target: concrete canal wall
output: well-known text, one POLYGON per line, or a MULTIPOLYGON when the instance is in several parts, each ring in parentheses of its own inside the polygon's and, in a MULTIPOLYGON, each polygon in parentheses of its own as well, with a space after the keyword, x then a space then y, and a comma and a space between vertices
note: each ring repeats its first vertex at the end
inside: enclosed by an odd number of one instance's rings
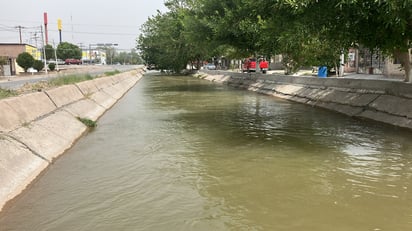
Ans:
POLYGON ((132 87, 136 84, 143 75, 143 68, 136 71, 122 73, 111 77, 104 77, 48 90, 0 100, 0 211, 6 203, 20 193, 57 157, 62 154, 73 145, 76 140, 87 130, 87 126, 80 122, 78 118, 85 118, 95 121, 111 107, 132 87))
POLYGON ((349 116, 373 120, 405 128, 412 129, 412 84, 391 80, 356 79, 354 78, 330 78, 302 77, 275 75, 252 74, 215 71, 202 71, 199 76, 208 80, 223 83, 235 87, 249 90, 289 100, 335 111, 349 116))

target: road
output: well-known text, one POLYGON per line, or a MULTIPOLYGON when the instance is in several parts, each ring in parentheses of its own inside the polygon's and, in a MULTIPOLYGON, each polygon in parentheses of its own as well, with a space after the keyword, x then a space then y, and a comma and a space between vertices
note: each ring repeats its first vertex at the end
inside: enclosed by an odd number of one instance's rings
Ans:
POLYGON ((7 89, 15 90, 21 87, 27 83, 33 83, 63 76, 71 74, 89 74, 95 76, 102 74, 109 71, 113 71, 117 70, 121 72, 129 71, 142 66, 140 65, 65 65, 60 68, 60 72, 49 72, 48 74, 42 73, 35 73, 32 75, 28 74, 16 76, 12 76, 0 77, 0 88, 7 89))

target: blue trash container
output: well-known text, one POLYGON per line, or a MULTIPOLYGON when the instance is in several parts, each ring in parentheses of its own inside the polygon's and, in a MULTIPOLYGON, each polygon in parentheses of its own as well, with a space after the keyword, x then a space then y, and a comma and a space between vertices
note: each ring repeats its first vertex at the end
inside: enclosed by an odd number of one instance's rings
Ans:
POLYGON ((318 77, 321 78, 326 78, 327 76, 328 70, 326 66, 320 66, 318 69, 318 77))

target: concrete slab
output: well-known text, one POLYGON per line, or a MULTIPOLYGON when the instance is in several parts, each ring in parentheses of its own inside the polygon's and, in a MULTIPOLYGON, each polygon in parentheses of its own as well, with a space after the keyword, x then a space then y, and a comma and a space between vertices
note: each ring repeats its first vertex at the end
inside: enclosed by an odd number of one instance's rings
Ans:
POLYGON ((314 106, 330 110, 334 111, 350 116, 355 116, 359 114, 364 110, 362 107, 358 107, 336 103, 330 102, 319 102, 319 101, 313 104, 314 106))
POLYGON ((17 112, 8 104, 4 101, 2 101, 4 100, 0 101, 0 132, 7 132, 12 130, 18 127, 18 126, 21 122, 17 112))
POLYGON ((91 80, 87 81, 81 82, 74 84, 79 87, 84 96, 88 96, 100 90, 95 86, 95 83, 91 80))
POLYGON ((412 99, 408 99, 395 96, 385 95, 381 95, 383 96, 378 97, 374 102, 370 104, 370 107, 375 109, 379 111, 386 112, 390 114, 412 118, 412 99))
POLYGON ((32 150, 45 158, 50 162, 55 158, 64 153, 67 149, 71 147, 76 140, 86 131, 86 126, 82 124, 79 120, 68 113, 64 111, 59 111, 39 120, 34 122, 27 126, 22 127, 10 133, 10 135, 26 145, 32 150))
POLYGON ((1 102, 7 105, 14 110, 5 111, 1 113, 3 118, 7 121, 3 126, 7 124, 6 131, 10 131, 17 128, 23 124, 28 123, 55 110, 56 106, 54 104, 46 94, 42 92, 34 93, 23 95, 16 97, 3 99, 1 102))
POLYGON ((62 109, 67 111, 75 117, 86 118, 95 121, 101 116, 105 113, 106 109, 102 106, 101 106, 94 101, 90 99, 84 99, 64 107, 65 108, 62 109))
POLYGON ((117 85, 114 85, 107 87, 101 90, 103 91, 109 95, 113 98, 117 100, 121 98, 128 89, 122 89, 118 86, 117 85))
POLYGON ((298 91, 299 92, 300 91, 305 87, 293 85, 286 84, 288 85, 278 85, 273 89, 276 91, 283 94, 288 95, 296 95, 298 91))
POLYGON ((104 89, 105 88, 113 85, 114 83, 112 78, 106 77, 100 77, 102 78, 97 78, 92 80, 97 88, 100 90, 104 89))
POLYGON ((111 97, 110 95, 103 91, 99 91, 90 96, 89 98, 94 101, 99 105, 107 109, 111 108, 117 101, 116 99, 111 97))
POLYGON ((56 106, 60 108, 61 107, 77 101, 85 97, 76 85, 66 85, 57 88, 51 89, 46 91, 46 93, 55 104, 56 106))
POLYGON ((373 94, 364 94, 345 91, 335 90, 337 89, 333 89, 328 92, 330 93, 324 96, 325 97, 320 98, 321 101, 326 102, 331 102, 340 104, 345 105, 359 106, 362 107, 366 106, 376 99, 377 95, 373 94))
POLYGON ((376 111, 367 110, 358 115, 358 117, 365 118, 388 124, 394 125, 400 127, 411 129, 412 129, 412 122, 409 118, 393 115, 387 113, 376 111))
POLYGON ((45 160, 35 155, 28 149, 21 144, 7 137, 0 135, 0 208, 0 212, 6 202, 12 199, 21 192, 47 167, 49 163, 45 160))
POLYGON ((117 84, 116 87, 117 87, 123 91, 126 92, 132 87, 136 84, 137 81, 132 81, 132 79, 126 79, 122 81, 117 84))

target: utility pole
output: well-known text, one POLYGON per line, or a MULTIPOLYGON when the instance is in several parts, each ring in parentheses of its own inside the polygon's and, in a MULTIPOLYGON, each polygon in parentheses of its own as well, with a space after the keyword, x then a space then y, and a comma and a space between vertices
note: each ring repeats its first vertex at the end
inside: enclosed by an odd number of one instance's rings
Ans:
POLYGON ((53 40, 54 50, 54 52, 56 64, 56 69, 58 73, 59 71, 59 66, 57 58, 57 46, 56 48, 55 44, 53 40))
POLYGON ((22 44, 22 28, 25 28, 23 27, 19 25, 19 26, 14 27, 19 29, 19 32, 20 44, 22 44))

